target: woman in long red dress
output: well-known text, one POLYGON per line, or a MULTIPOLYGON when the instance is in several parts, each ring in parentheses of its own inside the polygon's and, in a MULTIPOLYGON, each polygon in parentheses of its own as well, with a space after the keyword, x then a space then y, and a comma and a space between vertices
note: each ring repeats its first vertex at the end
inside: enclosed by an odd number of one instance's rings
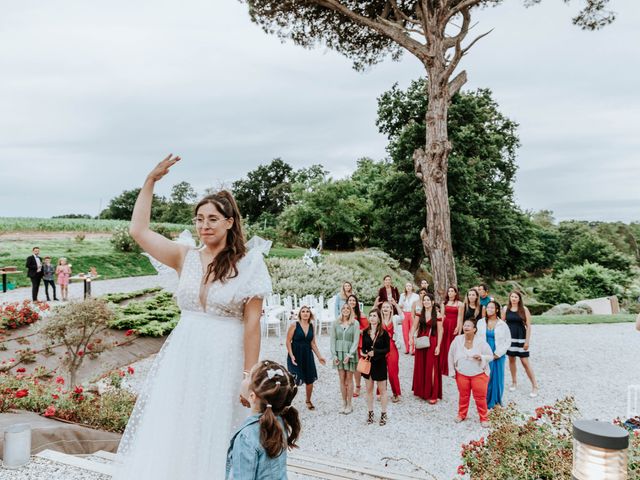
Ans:
POLYGON ((447 291, 447 298, 440 311, 444 313, 443 330, 443 339, 441 348, 440 365, 442 375, 449 376, 448 366, 448 356, 451 343, 461 330, 462 321, 464 313, 464 304, 460 301, 458 289, 454 286, 450 286, 447 291))
POLYGON ((417 337, 429 336, 430 342, 429 348, 415 348, 413 385, 412 389, 415 395, 426 400, 431 404, 436 404, 438 399, 442 399, 442 375, 439 361, 441 345, 443 338, 443 324, 442 319, 438 314, 434 297, 431 293, 424 296, 422 312, 414 323, 412 330, 411 342, 415 345, 417 337))
MULTIPOLYGON (((367 317, 362 315, 359 304, 359 300, 355 294, 350 294, 347 298, 346 302, 351 308, 354 313, 355 319, 358 321, 361 334, 358 347, 358 359, 361 355, 362 343, 362 332, 368 328, 369 324, 367 317)), ((360 396, 361 390, 361 373, 356 370, 354 373, 355 387, 353 397, 356 398, 360 396)))
POLYGON ((382 302, 381 308, 382 328, 388 333, 390 340, 390 350, 387 356, 387 364, 389 381, 393 395, 391 401, 396 403, 400 400, 401 392, 399 377, 399 353, 394 338, 393 307, 390 302, 382 302))

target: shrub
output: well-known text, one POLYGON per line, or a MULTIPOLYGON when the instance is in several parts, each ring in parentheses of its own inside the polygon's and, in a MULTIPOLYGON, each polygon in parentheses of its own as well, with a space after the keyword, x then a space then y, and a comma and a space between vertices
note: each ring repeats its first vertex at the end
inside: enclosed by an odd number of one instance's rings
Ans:
POLYGON ((571 479, 572 457, 572 422, 577 414, 577 409, 573 398, 569 397, 558 401, 554 405, 536 408, 536 415, 528 418, 516 410, 515 404, 511 403, 506 408, 496 407, 490 411, 491 431, 487 437, 462 446, 462 464, 458 469, 459 475, 468 474, 473 480, 500 480, 527 479, 553 480, 558 479, 571 479))
POLYGON ((0 325, 2 328, 13 329, 32 324, 40 319, 43 312, 49 311, 49 305, 44 302, 34 302, 26 300, 21 302, 4 303, 0 304, 0 325))
POLYGON ((375 249, 370 249, 363 251, 324 255, 322 263, 313 269, 306 266, 301 259, 273 258, 268 258, 267 262, 273 283, 274 291, 283 295, 296 295, 300 296, 311 294, 318 296, 322 295, 327 299, 335 294, 340 288, 344 281, 351 281, 360 300, 366 304, 372 304, 386 274, 391 275, 394 284, 401 290, 405 282, 414 281, 410 273, 400 269, 398 262, 382 251, 375 249))
POLYGON ((64 364, 68 368, 70 384, 75 384, 76 375, 86 355, 90 355, 94 359, 108 347, 101 336, 108 328, 108 324, 114 319, 114 312, 103 299, 89 299, 82 302, 73 302, 56 308, 51 318, 40 332, 45 338, 53 343, 62 343, 66 349, 64 360, 64 364))
POLYGON ((116 251, 128 253, 138 253, 142 251, 139 246, 131 236, 129 230, 127 226, 122 226, 115 229, 110 241, 114 247, 116 251))
POLYGON ((625 273, 607 268, 595 263, 586 263, 582 265, 571 267, 556 273, 554 277, 543 277, 540 281, 537 291, 539 300, 549 303, 568 303, 572 304, 581 299, 602 297, 623 294, 625 285, 629 284, 629 277, 625 273))
POLYGON ((181 313, 179 308, 170 292, 162 291, 156 295, 143 301, 133 301, 122 307, 117 307, 115 317, 109 321, 109 327, 121 330, 134 330, 137 335, 144 336, 161 336, 169 334, 177 324, 181 313))

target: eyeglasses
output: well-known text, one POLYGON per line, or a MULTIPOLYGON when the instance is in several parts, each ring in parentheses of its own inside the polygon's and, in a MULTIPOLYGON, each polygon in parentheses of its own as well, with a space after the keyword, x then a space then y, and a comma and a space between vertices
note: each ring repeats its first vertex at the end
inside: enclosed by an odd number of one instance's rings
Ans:
POLYGON ((226 220, 228 217, 221 218, 217 217, 210 217, 206 219, 201 217, 193 217, 192 222, 195 226, 199 228, 205 226, 205 225, 209 227, 213 228, 219 224, 222 220, 226 220))

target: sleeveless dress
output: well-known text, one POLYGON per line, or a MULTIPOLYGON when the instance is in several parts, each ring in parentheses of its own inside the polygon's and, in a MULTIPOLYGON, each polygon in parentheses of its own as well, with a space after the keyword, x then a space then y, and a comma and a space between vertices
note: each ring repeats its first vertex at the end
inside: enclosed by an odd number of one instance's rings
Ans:
POLYGON ((482 316, 482 308, 479 308, 478 314, 476 316, 475 309, 470 307, 465 307, 464 318, 463 316, 463 321, 470 320, 477 322, 482 316))
POLYGON ((526 338, 526 328, 520 315, 516 312, 507 309, 506 314, 506 322, 510 330, 512 341, 512 343, 507 352, 507 355, 513 357, 529 357, 530 352, 523 349, 526 338))
POLYGON ((239 393, 244 361, 243 334, 243 308, 248 299, 267 296, 271 291, 271 281, 260 250, 254 247, 237 263, 238 275, 225 281, 212 283, 207 294, 205 312, 199 300, 200 285, 205 272, 198 249, 190 249, 184 260, 177 290, 178 304, 182 312, 179 322, 162 347, 149 372, 120 443, 114 467, 113 480, 207 480, 224 478, 228 445, 234 429, 240 425, 250 412, 239 404, 239 393))
MULTIPOLYGON (((487 407, 490 409, 497 405, 502 405, 502 400, 504 389, 505 361, 505 354, 503 356, 490 362, 490 376, 487 393, 487 407)), ((495 334, 495 329, 491 330, 487 327, 486 334, 486 340, 494 354, 496 349, 495 334)))
POLYGON ((448 358, 450 346, 456 335, 454 335, 454 331, 457 326, 458 316, 458 306, 445 305, 445 317, 443 321, 443 335, 439 359, 440 363, 440 368, 442 375, 449 376, 448 363, 448 358))
POLYGON ((314 325, 310 324, 306 336, 300 322, 296 321, 296 325, 291 346, 292 352, 296 360, 297 365, 293 364, 288 354, 287 357, 287 368, 291 374, 295 377, 297 385, 308 384, 313 384, 318 378, 313 352, 311 347, 314 336, 314 325))
POLYGON ((427 322, 427 329, 417 334, 418 337, 430 335, 430 346, 427 348, 415 350, 414 365, 414 373, 412 389, 415 395, 426 400, 433 400, 442 399, 442 384, 439 358, 442 354, 442 350, 437 357, 434 352, 437 345, 437 337, 436 328, 432 333, 431 320, 427 322))

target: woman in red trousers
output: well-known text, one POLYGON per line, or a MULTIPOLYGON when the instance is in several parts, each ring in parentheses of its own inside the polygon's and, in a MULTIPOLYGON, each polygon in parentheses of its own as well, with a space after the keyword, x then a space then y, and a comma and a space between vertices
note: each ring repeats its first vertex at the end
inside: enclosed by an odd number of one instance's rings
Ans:
POLYGON ((431 404, 436 404, 438 399, 442 399, 442 382, 439 358, 443 334, 442 318, 438 314, 434 296, 428 292, 423 299, 423 308, 412 329, 411 343, 415 348, 413 391, 415 395, 426 400, 431 404), (419 337, 429 337, 429 346, 420 348, 419 337))
POLYGON ((399 401, 401 394, 399 375, 399 353, 394 338, 393 308, 390 302, 384 301, 381 306, 382 328, 388 333, 390 340, 390 350, 387 356, 387 364, 389 381, 393 395, 391 400, 395 403, 399 401))
POLYGON ((490 375, 490 363, 494 358, 493 351, 484 338, 476 334, 477 328, 474 322, 470 319, 464 322, 463 327, 464 334, 457 337, 452 344, 448 358, 450 375, 455 377, 459 392, 459 404, 458 415, 455 420, 458 424, 467 418, 471 395, 473 395, 480 419, 482 427, 489 427, 488 419, 487 392, 490 375))
POLYGON ((450 346, 456 336, 460 333, 464 312, 464 304, 460 301, 458 289, 454 286, 450 286, 447 291, 447 297, 441 308, 444 315, 443 328, 443 338, 440 359, 440 366, 442 375, 449 376, 448 359, 448 355, 450 346))

